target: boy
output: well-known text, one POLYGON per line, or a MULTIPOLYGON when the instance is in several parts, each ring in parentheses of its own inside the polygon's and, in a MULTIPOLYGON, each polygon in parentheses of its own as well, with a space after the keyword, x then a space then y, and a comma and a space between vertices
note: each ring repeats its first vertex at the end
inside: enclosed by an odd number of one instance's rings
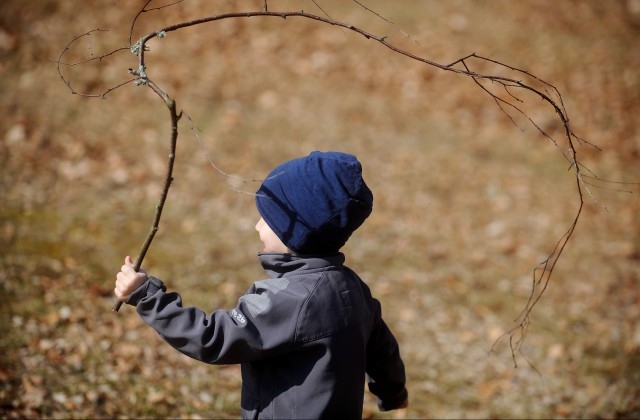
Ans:
POLYGON ((135 272, 130 256, 126 257, 116 282, 115 293, 118 298, 134 306, 143 321, 155 329, 164 340, 179 351, 195 359, 212 364, 240 364, 243 379, 241 405, 243 418, 362 418, 365 375, 370 391, 378 397, 378 406, 383 411, 406 407, 408 403, 404 367, 396 340, 381 317, 380 305, 364 282, 344 264, 345 258, 339 249, 372 212, 373 196, 362 177, 362 166, 354 156, 337 152, 313 152, 308 156, 283 163, 272 171, 256 193, 256 205, 261 217, 256 226, 265 249, 257 256, 270 279, 255 282, 232 310, 216 310, 209 314, 195 307, 183 307, 180 294, 167 292, 163 282, 141 271, 135 272))

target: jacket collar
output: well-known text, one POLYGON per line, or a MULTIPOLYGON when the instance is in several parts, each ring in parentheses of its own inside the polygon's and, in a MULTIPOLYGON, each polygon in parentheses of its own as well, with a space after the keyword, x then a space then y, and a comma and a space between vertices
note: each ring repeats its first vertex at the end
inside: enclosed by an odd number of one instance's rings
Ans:
POLYGON ((302 256, 295 254, 267 253, 259 253, 258 257, 262 266, 269 276, 273 278, 282 277, 291 273, 299 274, 304 271, 323 269, 330 266, 339 266, 344 264, 345 260, 345 255, 339 252, 338 253, 327 255, 306 255, 302 256))

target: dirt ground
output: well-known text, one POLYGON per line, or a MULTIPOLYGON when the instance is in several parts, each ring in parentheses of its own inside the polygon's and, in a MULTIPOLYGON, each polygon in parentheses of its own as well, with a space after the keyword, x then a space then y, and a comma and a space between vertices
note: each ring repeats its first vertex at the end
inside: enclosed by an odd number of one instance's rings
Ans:
MULTIPOLYGON (((230 18, 173 32, 148 43, 146 74, 173 97, 185 115, 180 122, 174 177, 159 229, 142 266, 183 295, 185 303, 209 310, 231 308, 252 282, 265 277, 255 257, 260 245, 254 226, 257 218, 252 194, 274 164, 317 150, 341 150, 358 155, 375 198, 374 213, 346 246, 347 264, 362 276, 382 303, 384 316, 398 338, 407 368, 410 408, 399 412, 379 413, 370 394, 365 399, 365 418, 636 418, 640 416, 640 166, 640 50, 640 2, 527 0, 375 1, 269 1, 269 10, 300 10, 357 26, 425 59, 445 65, 474 53, 528 72, 558 88, 576 135, 576 154, 585 182, 579 185, 559 115, 540 98, 489 83, 482 86, 514 101, 522 112, 500 105, 469 77, 409 59, 353 31, 303 18, 230 18), (508 333, 532 293, 534 270, 553 253, 578 216, 577 223, 530 318, 523 345, 512 355, 508 333)), ((56 60, 74 37, 99 29, 71 44, 59 67, 75 91, 98 95, 133 78, 126 69, 139 66, 127 47, 102 59, 69 66, 129 45, 131 24, 144 1, 4 1, 0 3, 0 270, 0 416, 4 418, 226 418, 239 416, 240 375, 238 366, 208 366, 179 355, 139 320, 131 306, 112 314, 114 279, 125 255, 136 255, 151 225, 166 167, 170 126, 165 105, 148 87, 127 83, 97 99, 74 94, 58 75, 56 60)), ((234 11, 262 10, 264 1, 186 1, 140 14, 131 40, 178 22, 234 11)), ((532 80, 492 63, 469 59, 473 71, 532 80)))

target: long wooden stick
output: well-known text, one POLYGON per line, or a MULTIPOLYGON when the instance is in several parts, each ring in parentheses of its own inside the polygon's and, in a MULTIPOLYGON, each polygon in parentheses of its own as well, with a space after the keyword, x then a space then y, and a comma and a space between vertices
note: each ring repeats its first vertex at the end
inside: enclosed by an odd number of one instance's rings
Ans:
MULTIPOLYGON (((170 150, 168 158, 166 175, 160 198, 156 208, 155 215, 152 226, 143 244, 134 264, 134 269, 138 271, 154 237, 159 228, 159 224, 162 212, 168 193, 170 187, 173 181, 173 170, 178 133, 177 125, 181 115, 176 112, 176 108, 175 101, 171 98, 155 84, 149 80, 145 78, 144 83, 146 84, 163 99, 170 113, 171 119, 171 129, 170 150)), ((111 311, 118 312, 123 302, 117 299, 111 311)))

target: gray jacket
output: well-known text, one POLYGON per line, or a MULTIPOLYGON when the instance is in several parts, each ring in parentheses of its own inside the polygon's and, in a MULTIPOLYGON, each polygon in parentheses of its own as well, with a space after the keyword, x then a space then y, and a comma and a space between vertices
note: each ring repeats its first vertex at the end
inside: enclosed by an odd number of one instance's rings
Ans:
POLYGON ((380 303, 371 296, 369 288, 355 273, 345 266, 343 253, 318 257, 304 257, 288 254, 262 253, 259 258, 270 279, 255 282, 232 310, 217 310, 209 314, 195 307, 183 307, 178 293, 166 293, 163 282, 153 277, 133 293, 128 303, 134 305, 142 319, 157 331, 166 342, 187 356, 211 364, 241 364, 243 382, 241 404, 243 418, 361 418, 363 405, 365 374, 368 379, 369 390, 378 397, 379 408, 384 411, 398 408, 407 398, 404 367, 396 340, 381 317, 380 303))

